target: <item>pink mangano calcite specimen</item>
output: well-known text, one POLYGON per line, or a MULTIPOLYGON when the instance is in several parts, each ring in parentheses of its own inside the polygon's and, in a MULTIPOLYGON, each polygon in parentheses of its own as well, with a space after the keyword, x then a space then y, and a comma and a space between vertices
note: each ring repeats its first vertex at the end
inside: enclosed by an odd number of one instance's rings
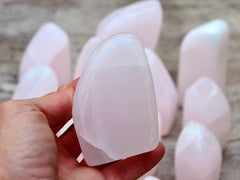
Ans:
POLYGON ((105 17, 100 23, 97 30, 96 35, 104 39, 116 34, 123 33, 130 33, 138 36, 144 46, 153 49, 156 47, 161 29, 162 24, 163 14, 162 8, 160 2, 157 0, 147 0, 145 1, 140 1, 117 10, 105 17))
POLYGON ((230 107, 228 102, 223 92, 210 78, 206 77, 202 77, 192 85, 188 89, 186 92, 185 97, 183 108, 183 126, 185 126, 192 120, 198 121, 200 123, 204 124, 218 139, 223 150, 227 146, 228 136, 230 132, 231 122, 231 118, 230 107))
POLYGON ((73 117, 74 125, 77 135, 86 163, 90 166, 95 166, 122 159, 153 150, 157 147, 159 141, 158 118, 157 108, 152 77, 144 50, 139 40, 136 36, 129 34, 121 34, 112 37, 101 44, 95 51, 91 57, 78 83, 73 100, 73 117))
POLYGON ((56 91, 59 85, 58 82, 57 77, 52 69, 48 66, 44 64, 37 64, 33 66, 28 70, 26 72, 20 80, 14 92, 12 99, 28 99, 33 98, 40 97, 49 93, 52 92, 56 91))
MULTIPOLYGON (((165 136, 169 133, 174 122, 177 108, 177 92, 174 84, 167 70, 161 60, 158 56, 153 50, 146 48, 145 50, 152 75, 154 84, 156 98, 157 100, 159 124, 161 124, 162 129, 159 129, 161 133, 160 136, 165 136)), ((95 36, 89 40, 83 48, 83 49, 79 56, 77 65, 75 71, 75 78, 79 77, 82 73, 91 55, 91 54, 94 50, 102 41, 101 39, 95 36)))
POLYGON ((160 58, 158 56, 155 52, 151 50, 146 48, 146 53, 150 67, 153 79, 154 85, 157 104, 159 114, 160 114, 162 122, 161 123, 162 128, 160 131, 162 132, 162 136, 167 136, 170 131, 175 119, 177 108, 177 93, 176 88, 172 79, 160 58))
POLYGON ((25 52, 22 61, 20 65, 20 72, 19 77, 22 78, 26 71, 34 65, 40 63, 44 63, 49 65, 55 72, 57 76, 60 85, 64 84, 69 83, 71 79, 70 64, 69 39, 67 35, 61 28, 56 25, 52 23, 47 23, 39 29, 39 30, 32 39, 25 52))
POLYGON ((224 88, 225 82, 226 71, 226 67, 228 59, 228 50, 229 30, 228 25, 224 21, 220 20, 215 20, 194 29, 187 34, 182 43, 180 53, 179 71, 178 76, 179 104, 180 102, 181 106, 183 101, 186 89, 195 81, 199 78, 203 76, 208 76, 214 80, 221 88, 224 88))
POLYGON ((222 157, 221 148, 219 143, 215 136, 204 126, 196 122, 189 122, 184 128, 181 133, 177 141, 175 153, 175 174, 176 180, 219 180, 221 168, 222 157))

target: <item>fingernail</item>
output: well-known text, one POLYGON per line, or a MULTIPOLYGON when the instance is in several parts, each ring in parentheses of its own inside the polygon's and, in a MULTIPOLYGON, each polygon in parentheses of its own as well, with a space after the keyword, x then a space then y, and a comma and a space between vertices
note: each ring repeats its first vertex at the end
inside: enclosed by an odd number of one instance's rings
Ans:
POLYGON ((57 92, 62 92, 68 89, 68 85, 64 85, 60 86, 57 90, 57 92))

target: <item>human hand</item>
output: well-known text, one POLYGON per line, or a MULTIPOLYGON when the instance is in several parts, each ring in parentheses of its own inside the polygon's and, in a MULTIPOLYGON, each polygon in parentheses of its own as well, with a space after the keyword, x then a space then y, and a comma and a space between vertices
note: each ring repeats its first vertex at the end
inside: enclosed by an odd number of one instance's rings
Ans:
POLYGON ((66 180, 64 179, 73 180, 77 179, 80 180, 98 180, 107 179, 111 180, 126 179, 136 179, 145 173, 153 167, 160 161, 164 154, 164 146, 160 143, 158 147, 153 151, 132 157, 109 164, 97 167, 89 167, 83 162, 78 165, 76 158, 81 152, 75 131, 72 126, 60 139, 56 138, 55 134, 72 116, 72 104, 73 96, 77 81, 77 79, 70 84, 59 88, 57 92, 51 93, 43 97, 28 100, 8 101, 0 105, 0 179, 16 179, 20 180, 33 179, 56 180, 54 179, 66 180))

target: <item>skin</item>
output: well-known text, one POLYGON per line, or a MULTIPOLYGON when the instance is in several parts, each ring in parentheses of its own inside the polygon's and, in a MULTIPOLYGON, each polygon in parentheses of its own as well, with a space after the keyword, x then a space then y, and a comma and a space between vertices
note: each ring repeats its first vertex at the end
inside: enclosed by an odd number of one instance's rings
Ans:
POLYGON ((163 146, 160 142, 158 147, 153 151, 132 157, 109 164, 97 167, 88 167, 83 160, 79 165, 76 161, 76 157, 81 153, 74 128, 72 126, 59 140, 55 135, 58 130, 72 117, 72 103, 74 91, 78 80, 74 80, 71 84, 62 86, 58 90, 43 97, 27 100, 7 101, 0 105, 0 179, 7 180, 14 179, 23 180, 30 179, 53 180, 101 180, 105 179, 110 180, 128 180, 135 179, 141 176, 156 165, 162 158, 165 151, 163 146))

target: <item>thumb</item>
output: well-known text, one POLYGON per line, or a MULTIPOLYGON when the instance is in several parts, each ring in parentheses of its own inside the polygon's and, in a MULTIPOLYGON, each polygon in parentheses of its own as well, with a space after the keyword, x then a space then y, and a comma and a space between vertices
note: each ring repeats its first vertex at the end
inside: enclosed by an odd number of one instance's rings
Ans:
POLYGON ((73 97, 76 86, 78 79, 67 85, 60 86, 56 92, 51 93, 39 98, 31 99, 31 102, 43 113, 44 113, 48 120, 50 126, 53 127, 65 124, 72 116, 72 105, 73 97))

